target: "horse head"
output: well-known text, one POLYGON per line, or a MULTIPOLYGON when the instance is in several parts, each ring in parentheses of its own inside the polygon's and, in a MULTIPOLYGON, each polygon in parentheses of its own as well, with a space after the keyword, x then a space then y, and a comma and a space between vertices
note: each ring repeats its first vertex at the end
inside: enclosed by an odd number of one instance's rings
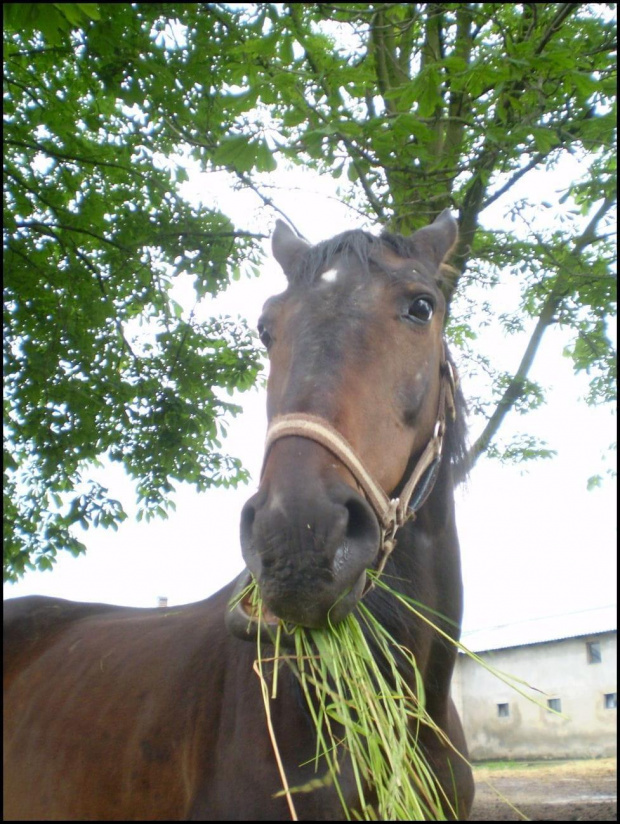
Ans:
POLYGON ((406 517, 412 495, 420 505, 426 493, 417 488, 432 486, 432 472, 440 459, 447 363, 442 337, 446 307, 439 280, 440 268, 457 239, 457 224, 446 209, 434 222, 406 238, 385 233, 377 237, 361 231, 348 232, 313 247, 278 220, 272 241, 273 253, 288 279, 286 291, 266 301, 257 330, 271 360, 267 391, 268 439, 259 490, 244 505, 241 516, 241 544, 244 561, 259 585, 269 624, 281 620, 308 627, 320 627, 343 620, 367 590, 367 569, 380 567, 389 542, 406 517))

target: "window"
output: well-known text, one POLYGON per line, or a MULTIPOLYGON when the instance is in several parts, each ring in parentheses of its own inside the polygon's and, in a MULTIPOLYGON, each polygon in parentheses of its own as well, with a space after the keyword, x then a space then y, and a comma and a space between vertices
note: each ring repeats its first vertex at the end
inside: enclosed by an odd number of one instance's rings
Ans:
POLYGON ((552 698, 547 700, 547 702, 549 709, 554 711, 561 712, 561 698, 552 698))
POLYGON ((617 709, 617 693, 610 693, 604 695, 604 705, 606 709, 617 709))
POLYGON ((600 641, 589 641, 591 642, 586 642, 587 660, 589 664, 594 664, 601 663, 601 656, 600 641))
POLYGON ((509 717, 509 703, 497 703, 497 713, 498 717, 509 717))

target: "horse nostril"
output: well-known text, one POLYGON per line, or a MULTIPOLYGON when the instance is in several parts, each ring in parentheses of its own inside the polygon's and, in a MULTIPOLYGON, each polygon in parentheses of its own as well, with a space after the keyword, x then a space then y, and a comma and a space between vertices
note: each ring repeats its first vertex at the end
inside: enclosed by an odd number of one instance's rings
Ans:
POLYGON ((249 502, 247 502, 242 509, 240 521, 240 532, 242 545, 249 543, 251 539, 253 526, 256 514, 255 507, 249 502))
POLYGON ((349 515, 348 520, 346 534, 347 538, 354 541, 359 541, 368 539, 369 535, 374 537, 377 533, 378 527, 375 517, 364 500, 349 499, 345 505, 349 515))

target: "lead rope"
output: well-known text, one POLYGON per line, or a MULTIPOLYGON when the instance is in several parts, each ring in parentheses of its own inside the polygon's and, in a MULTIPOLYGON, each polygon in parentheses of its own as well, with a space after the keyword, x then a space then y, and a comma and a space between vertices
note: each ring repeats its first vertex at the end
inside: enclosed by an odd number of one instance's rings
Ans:
MULTIPOLYGON (((441 459, 446 423, 445 416, 447 407, 453 419, 455 415, 455 396, 457 379, 451 363, 445 358, 441 367, 441 382, 437 416, 433 435, 413 469, 398 498, 391 499, 375 481, 346 439, 323 418, 309 414, 293 413, 276 417, 269 428, 266 440, 262 474, 271 448, 276 441, 284 437, 296 436, 317 442, 337 457, 349 471, 363 491, 380 522, 382 534, 380 550, 381 555, 377 570, 377 576, 382 573, 386 563, 396 544, 396 532, 408 521, 414 519, 417 511, 427 499, 434 485, 441 459)), ((367 594, 375 583, 369 581, 362 595, 367 594)))

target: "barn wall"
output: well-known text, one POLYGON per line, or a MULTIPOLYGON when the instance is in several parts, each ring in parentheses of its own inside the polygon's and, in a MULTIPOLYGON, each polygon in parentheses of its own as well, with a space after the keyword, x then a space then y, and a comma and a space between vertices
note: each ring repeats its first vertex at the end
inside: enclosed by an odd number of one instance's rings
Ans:
POLYGON ((617 632, 607 632, 595 636, 565 639, 477 654, 498 669, 524 680, 545 693, 537 696, 546 708, 548 698, 559 698, 564 719, 531 702, 465 655, 459 654, 452 693, 463 721, 471 760, 506 759, 587 758, 614 756, 616 751, 616 709, 605 708, 605 693, 616 693, 616 660, 617 632), (601 663, 588 663, 586 641, 600 641, 601 663), (498 704, 508 704, 508 715, 502 718, 498 715, 498 704))

